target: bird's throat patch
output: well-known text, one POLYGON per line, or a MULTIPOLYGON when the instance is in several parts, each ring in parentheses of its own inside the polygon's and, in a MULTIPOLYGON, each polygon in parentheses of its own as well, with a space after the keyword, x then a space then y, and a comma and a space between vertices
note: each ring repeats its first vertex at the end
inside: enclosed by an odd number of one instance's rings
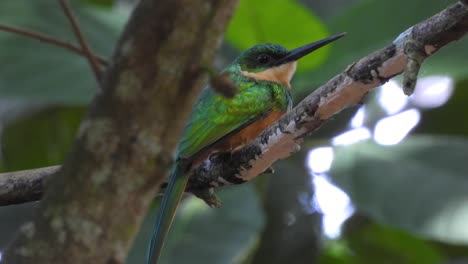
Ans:
POLYGON ((259 72, 255 73, 245 71, 241 71, 244 76, 252 78, 256 80, 260 80, 274 82, 286 86, 290 88, 290 82, 295 72, 297 64, 295 61, 289 63, 278 66, 259 72))

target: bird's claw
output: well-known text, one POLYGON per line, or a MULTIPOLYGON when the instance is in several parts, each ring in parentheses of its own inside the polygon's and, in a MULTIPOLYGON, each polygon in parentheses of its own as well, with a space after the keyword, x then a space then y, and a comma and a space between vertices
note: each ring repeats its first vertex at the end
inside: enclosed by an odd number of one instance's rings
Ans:
POLYGON ((197 197, 203 200, 208 206, 217 208, 221 207, 222 203, 220 199, 218 197, 214 192, 213 188, 208 188, 210 189, 206 189, 193 191, 191 192, 197 197))

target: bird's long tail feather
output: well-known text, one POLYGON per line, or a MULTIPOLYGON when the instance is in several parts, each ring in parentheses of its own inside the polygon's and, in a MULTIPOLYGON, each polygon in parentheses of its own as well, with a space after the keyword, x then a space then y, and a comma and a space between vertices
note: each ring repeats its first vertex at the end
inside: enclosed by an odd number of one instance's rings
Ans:
POLYGON ((150 244, 148 250, 148 254, 146 264, 157 264, 165 241, 165 239, 173 221, 179 203, 183 195, 188 179, 184 174, 183 170, 180 165, 176 164, 172 171, 165 191, 158 211, 157 219, 153 231, 150 244))

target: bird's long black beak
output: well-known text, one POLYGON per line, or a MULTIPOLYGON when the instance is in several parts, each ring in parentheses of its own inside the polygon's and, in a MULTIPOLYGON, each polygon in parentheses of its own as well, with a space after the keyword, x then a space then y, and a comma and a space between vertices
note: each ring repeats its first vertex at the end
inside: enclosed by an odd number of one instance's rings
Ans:
POLYGON ((275 64, 278 65, 284 64, 289 62, 296 61, 299 59, 315 50, 316 50, 344 36, 347 33, 341 33, 312 43, 302 46, 291 51, 284 57, 277 61, 275 64))

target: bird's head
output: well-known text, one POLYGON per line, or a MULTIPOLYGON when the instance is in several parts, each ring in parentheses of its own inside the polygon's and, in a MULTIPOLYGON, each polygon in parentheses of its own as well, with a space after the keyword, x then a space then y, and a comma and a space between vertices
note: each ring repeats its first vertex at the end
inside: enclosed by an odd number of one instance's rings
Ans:
POLYGON ((250 78, 278 83, 285 86, 290 87, 290 82, 296 70, 296 61, 315 50, 328 44, 340 38, 346 34, 342 33, 337 35, 314 42, 295 49, 290 51, 279 45, 275 44, 260 44, 252 47, 244 52, 235 60, 234 64, 238 65, 240 70, 243 75, 250 78))

